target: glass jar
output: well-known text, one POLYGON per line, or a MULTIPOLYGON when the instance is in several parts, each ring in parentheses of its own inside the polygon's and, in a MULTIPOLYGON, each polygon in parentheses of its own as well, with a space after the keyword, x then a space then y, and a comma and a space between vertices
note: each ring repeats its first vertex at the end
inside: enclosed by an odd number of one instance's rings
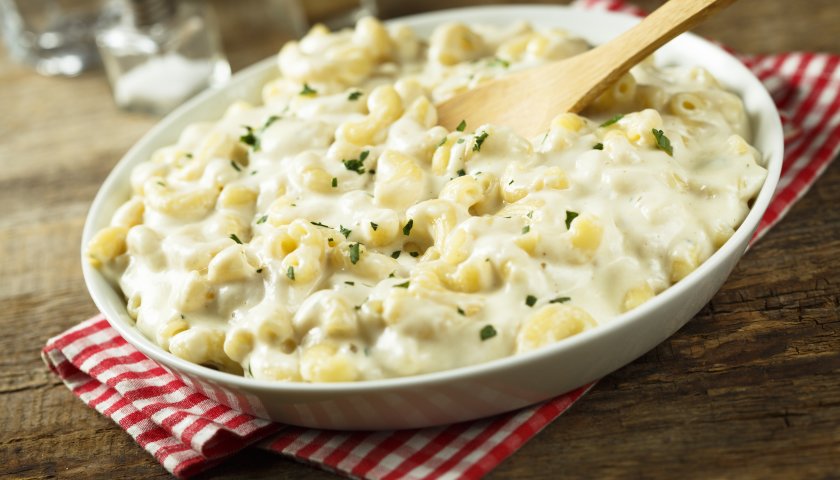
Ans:
POLYGON ((96 41, 117 104, 121 109, 164 115, 200 91, 226 82, 230 78, 231 69, 221 47, 217 25, 211 10, 204 2, 165 0, 113 0, 109 17, 97 34, 96 41))

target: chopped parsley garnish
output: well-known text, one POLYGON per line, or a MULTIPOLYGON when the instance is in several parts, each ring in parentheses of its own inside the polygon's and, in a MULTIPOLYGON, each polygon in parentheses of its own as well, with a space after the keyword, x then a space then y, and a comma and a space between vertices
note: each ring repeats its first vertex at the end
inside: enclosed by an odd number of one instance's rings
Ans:
POLYGON ((458 125, 456 128, 457 131, 462 132, 464 131, 466 127, 466 123, 465 120, 462 120, 458 125))
POLYGON ((457 313, 463 316, 465 315, 465 311, 460 307, 457 307, 457 313))
POLYGON ((413 251, 408 253, 410 254, 409 255, 415 258, 419 256, 419 252, 413 251))
POLYGON ((334 188, 336 188, 338 184, 337 178, 335 177, 333 177, 331 182, 331 186, 334 188))
POLYGON ((379 225, 373 222, 370 222, 370 224, 371 228, 375 231, 377 230, 379 225))
POLYGON ((399 284, 395 284, 394 287, 399 288, 408 288, 410 284, 410 281, 406 281, 404 282, 399 284))
POLYGON ((356 244, 352 244, 349 248, 349 254, 350 260, 352 264, 356 264, 359 260, 360 256, 360 244, 358 243, 354 243, 356 244))
POLYGON ((235 161, 231 160, 230 164, 232 168, 234 168, 237 172, 241 172, 242 171, 241 168, 235 161))
POLYGON ((347 170, 353 171, 360 175, 365 173, 364 162, 370 152, 366 150, 361 152, 359 159, 341 160, 347 170))
POLYGON ((572 221, 580 215, 576 212, 567 210, 566 213, 565 224, 568 230, 569 229, 572 222, 572 221))
POLYGON ((603 150, 604 148, 604 147, 603 143, 600 143, 600 142, 593 146, 594 151, 595 150, 603 150))
POLYGON ((457 173, 459 177, 467 175, 464 169, 459 169, 457 172, 457 173))
POLYGON ((508 185, 512 185, 514 182, 514 181, 512 178, 509 183, 508 184, 508 185))
POLYGON ((304 83, 303 87, 300 93, 298 94, 305 96, 313 96, 317 94, 317 90, 314 89, 309 86, 308 83, 304 83))
POLYGON ((665 152, 670 156, 673 156, 673 148, 671 144, 669 139, 667 138, 662 130, 652 129, 652 133, 656 140, 657 144, 657 148, 665 152))
POLYGON ((186 153, 185 156, 186 158, 191 159, 193 158, 193 154, 191 153, 186 153))
POLYGON ((320 222, 311 221, 310 223, 313 225, 326 228, 332 228, 320 222))
POLYGON ((377 172, 373 169, 371 169, 367 172, 371 175, 373 175, 377 172))
POLYGON ((266 222, 268 218, 268 216, 266 215, 262 215, 256 222, 256 224, 262 224, 266 222))
POLYGON ((257 174, 258 173, 257 170, 254 170, 250 172, 250 176, 251 174, 252 176, 257 174))
POLYGON ((390 273, 388 278, 394 278, 395 276, 395 272, 391 271, 393 272, 390 273))
POLYGON ((569 297, 560 296, 562 297, 557 297, 549 301, 549 303, 564 303, 569 301, 572 299, 569 297))
POLYGON ((162 181, 156 181, 157 185, 164 187, 166 186, 164 182, 162 181))
POLYGON ((281 118, 280 116, 276 115, 271 115, 266 121, 263 126, 262 129, 264 130, 271 126, 272 124, 281 118))
POLYGON ((256 273, 262 273, 263 269, 264 268, 260 268, 256 270, 256 273))
POLYGON ((510 66, 510 62, 508 62, 508 61, 498 57, 494 57, 489 63, 489 66, 494 66, 498 65, 504 68, 508 68, 510 66))
POLYGON ((255 152, 260 150, 260 139, 255 133, 254 129, 249 126, 242 126, 246 129, 246 133, 240 136, 239 141, 251 147, 255 152))
POLYGON ((355 282, 351 281, 345 281, 344 283, 348 285, 353 286, 355 285, 355 282))
POLYGON ((357 90, 352 92, 348 95, 348 100, 353 101, 354 101, 358 99, 362 96, 362 92, 357 90))
POLYGON ((601 128, 610 126, 616 123, 621 120, 624 116, 623 114, 618 114, 606 121, 600 125, 601 128))
POLYGON ((462 136, 462 138, 459 138, 456 142, 456 144, 461 144, 465 142, 465 140, 462 136))
POLYGON ((489 324, 485 326, 480 330, 480 340, 485 341, 496 336, 498 331, 491 325, 489 324))
POLYGON ((238 244, 243 244, 243 243, 238 237, 236 234, 230 234, 229 238, 231 239, 238 244))
POLYGON ((533 211, 529 211, 526 215, 527 218, 532 219, 533 217, 533 211))
POLYGON ((287 270, 286 275, 290 280, 295 280, 295 275, 294 268, 293 266, 289 266, 287 270))
POLYGON ((473 146, 473 151, 479 152, 483 143, 489 135, 488 132, 484 131, 483 132, 475 137, 475 142, 473 146))
POLYGON ((413 226, 413 219, 409 219, 405 226, 403 228, 403 235, 408 236, 413 226))
POLYGON ((532 307, 536 304, 537 300, 537 298, 536 297, 532 295, 528 295, 526 298, 525 302, 527 306, 532 307))
POLYGON ((437 147, 443 146, 446 142, 448 138, 449 137, 444 136, 438 144, 437 147))
POLYGON ((391 255, 392 258, 397 259, 400 257, 401 253, 400 249, 395 251, 391 253, 391 255))
POLYGON ((350 234, 351 234, 352 230, 346 228, 341 225, 340 226, 340 230, 341 234, 345 236, 346 239, 348 239, 350 234))
POLYGON ((529 232, 530 230, 530 226, 527 225, 522 228, 522 234, 525 234, 529 232))

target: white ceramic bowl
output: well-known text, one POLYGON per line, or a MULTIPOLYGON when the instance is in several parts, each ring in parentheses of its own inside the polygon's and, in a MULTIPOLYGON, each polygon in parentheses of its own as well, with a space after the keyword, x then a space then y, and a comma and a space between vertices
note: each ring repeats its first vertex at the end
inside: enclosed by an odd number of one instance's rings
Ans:
MULTIPOLYGON (((502 413, 551 398, 599 378, 632 361, 677 331, 711 299, 742 255, 771 198, 781 170, 783 147, 782 129, 775 106, 760 82, 737 60, 719 48, 694 35, 684 34, 662 48, 657 55, 658 63, 702 65, 744 100, 754 131, 753 144, 762 152, 770 172, 747 218, 730 240, 693 273, 649 302, 598 327, 538 351, 468 367, 405 378, 338 384, 282 383, 256 380, 215 371, 186 361, 165 352, 136 330, 126 311, 123 296, 83 259, 84 277, 94 301, 116 330, 138 349, 218 401, 265 418, 296 425, 336 429, 403 429, 451 423, 502 413)), ((83 247, 97 230, 107 225, 114 210, 129 197, 129 173, 134 166, 148 159, 155 149, 175 142, 182 129, 192 122, 217 119, 233 100, 243 99, 259 103, 260 86, 278 74, 273 56, 236 75, 225 89, 205 92, 165 118, 133 147, 112 171, 94 200, 83 233, 83 247)), ((504 6, 449 10, 407 17, 400 20, 426 36, 439 24, 454 20, 503 25, 515 20, 527 20, 538 27, 561 27, 576 33, 597 45, 634 25, 639 19, 624 15, 551 6, 504 6)))

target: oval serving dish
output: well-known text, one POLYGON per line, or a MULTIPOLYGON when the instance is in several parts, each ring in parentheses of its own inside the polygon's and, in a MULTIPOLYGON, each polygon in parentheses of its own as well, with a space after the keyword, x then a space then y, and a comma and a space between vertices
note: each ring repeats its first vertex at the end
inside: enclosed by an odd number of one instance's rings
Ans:
MULTIPOLYGON (((769 94, 745 66, 722 49, 694 35, 684 33, 656 53, 657 63, 699 65, 709 70, 725 86, 743 99, 754 133, 752 144, 761 152, 769 173, 746 219, 729 240, 690 275, 643 305, 591 329, 543 349, 478 365, 410 377, 349 383, 317 384, 262 381, 220 372, 180 359, 158 347, 137 330, 127 312, 122 294, 82 257, 84 278, 95 304, 129 343, 211 398, 251 414, 284 423, 317 428, 340 429, 393 429, 416 428, 470 420, 516 409, 545 400, 602 377, 637 358, 677 331, 713 297, 742 255, 770 201, 782 168, 783 138, 779 115, 769 94)), ((259 93, 263 84, 279 75, 274 56, 238 73, 224 89, 204 92, 162 120, 123 157, 103 184, 90 209, 84 229, 82 243, 84 247, 98 230, 107 225, 114 211, 130 195, 129 176, 134 166, 148 159, 157 148, 173 143, 189 123, 220 117, 229 104, 240 99, 260 104, 259 93)), ((472 23, 506 25, 513 19, 528 21, 538 28, 561 27, 581 36, 593 44, 601 44, 639 21, 628 15, 553 6, 504 6, 447 10, 398 19, 425 36, 443 22, 467 19, 472 23)))

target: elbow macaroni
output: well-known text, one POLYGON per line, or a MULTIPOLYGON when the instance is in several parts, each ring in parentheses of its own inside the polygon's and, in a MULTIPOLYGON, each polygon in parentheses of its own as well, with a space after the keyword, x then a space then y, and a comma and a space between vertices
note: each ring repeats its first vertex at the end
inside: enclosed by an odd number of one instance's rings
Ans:
POLYGON ((132 196, 87 246, 87 259, 122 287, 130 316, 145 335, 180 358, 236 374, 279 381, 344 382, 408 375, 459 367, 538 349, 582 332, 640 305, 687 276, 727 240, 743 220, 766 175, 760 155, 749 143, 750 134, 743 103, 701 68, 658 67, 649 59, 622 77, 581 114, 563 113, 554 118, 545 134, 528 140, 499 125, 466 125, 452 132, 437 125, 436 103, 480 83, 529 66, 577 54, 588 48, 584 41, 560 30, 538 31, 526 25, 506 29, 476 28, 459 22, 437 28, 426 45, 406 26, 388 27, 369 17, 352 29, 332 33, 318 24, 301 40, 286 44, 277 56, 282 77, 263 86, 263 107, 236 101, 218 121, 187 126, 175 145, 164 147, 131 173, 132 196))

